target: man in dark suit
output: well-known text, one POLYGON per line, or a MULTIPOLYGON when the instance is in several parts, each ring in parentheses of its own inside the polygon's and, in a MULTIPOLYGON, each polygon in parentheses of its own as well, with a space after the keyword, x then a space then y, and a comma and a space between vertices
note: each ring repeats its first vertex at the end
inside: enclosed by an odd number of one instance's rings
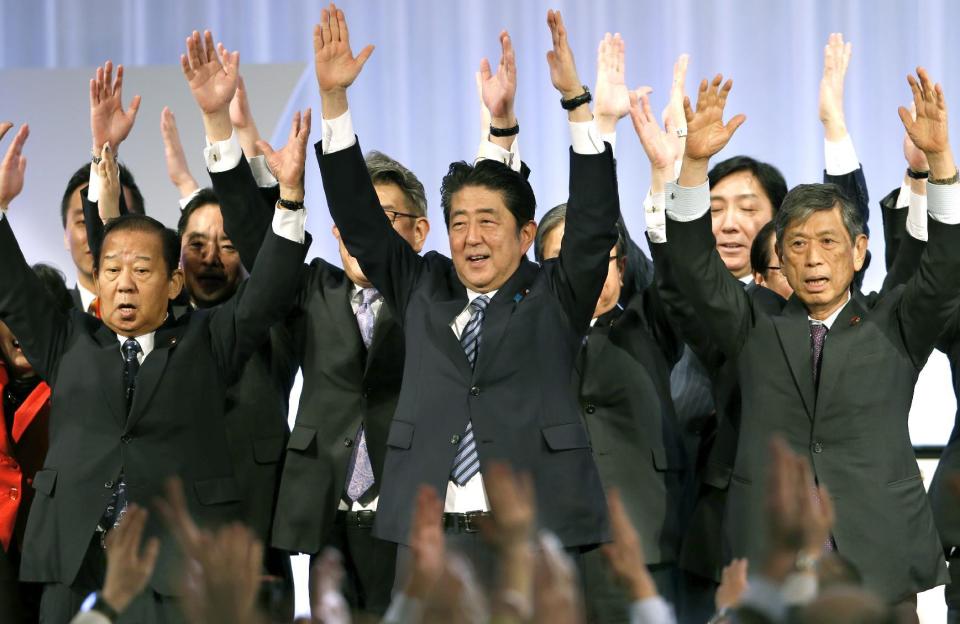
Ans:
MULTIPOLYGON (((128 214, 106 225, 102 249, 95 261, 95 276, 103 321, 74 310, 65 315, 52 304, 26 264, 6 217, 0 223, 0 255, 6 269, 0 278, 0 317, 16 334, 29 361, 53 389, 50 422, 50 447, 44 467, 33 479, 36 496, 27 525, 21 569, 22 579, 45 584, 41 610, 44 621, 68 621, 87 595, 101 586, 105 564, 101 539, 120 520, 127 501, 147 505, 161 492, 164 479, 175 474, 184 480, 191 513, 205 525, 241 519, 242 496, 230 458, 224 413, 226 390, 274 323, 282 318, 293 299, 306 247, 302 211, 277 213, 274 231, 266 235, 262 265, 232 300, 213 310, 200 310, 175 320, 168 313, 168 302, 179 294, 183 275, 177 267, 179 244, 174 233, 148 217, 128 214)), ((161 535, 162 547, 149 592, 120 621, 178 621, 174 600, 180 579, 175 548, 155 520, 147 532, 161 535)), ((22 187, 22 168, 16 166, 26 133, 17 136, 1 175, 0 190, 22 187)), ((0 207, 6 208, 15 193, 0 196, 0 207)))
POLYGON ((781 433, 792 447, 810 454, 818 482, 830 489, 836 500, 837 522, 827 548, 835 548, 858 567, 868 586, 893 602, 915 600, 915 594, 946 580, 946 570, 906 426, 914 383, 947 320, 956 312, 952 295, 960 286, 960 255, 955 250, 960 239, 960 202, 955 201, 956 170, 947 139, 946 112, 942 91, 919 69, 920 82, 909 78, 918 110, 916 122, 901 108, 901 118, 915 144, 926 153, 931 166, 929 192, 930 238, 918 275, 870 304, 850 292, 854 274, 863 265, 867 242, 860 212, 835 185, 802 185, 789 193, 776 218, 778 257, 795 295, 774 310, 757 304, 733 282, 716 254, 709 227, 707 173, 708 159, 723 147, 745 118, 738 115, 724 126, 721 115, 732 83, 721 86, 722 77, 701 84, 696 113, 687 110, 689 132, 679 182, 668 187, 666 250, 677 288, 703 312, 704 325, 712 340, 729 359, 736 360, 742 398, 741 420, 724 525, 734 556, 756 557, 763 544, 761 491, 768 472, 764 447, 771 433, 781 433))
MULTIPOLYGON (((579 396, 582 415, 604 487, 618 489, 627 512, 642 541, 644 558, 660 595, 672 604, 676 601, 676 562, 680 552, 682 479, 685 460, 670 393, 669 374, 683 347, 668 321, 653 286, 634 292, 625 304, 618 303, 625 272, 629 237, 622 222, 618 223, 618 240, 610 255, 606 280, 594 311, 590 329, 578 356, 572 386, 579 396)), ((584 554, 582 570, 585 605, 589 622, 629 622, 629 597, 615 581, 600 550, 584 554)), ((536 259, 542 263, 558 257, 564 232, 566 205, 560 205, 547 212, 539 223, 535 247, 536 259)))
MULTIPOLYGON (((448 531, 459 531, 467 548, 482 549, 474 539, 477 517, 488 510, 482 482, 483 466, 492 459, 505 459, 533 476, 541 525, 555 532, 566 547, 588 547, 605 540, 608 533, 602 488, 569 382, 576 356, 602 286, 615 236, 618 204, 613 162, 608 145, 598 154, 572 152, 568 229, 559 258, 539 267, 523 258, 534 238, 534 195, 523 176, 499 162, 453 163, 443 183, 442 199, 453 258, 431 252, 420 258, 389 226, 365 169, 348 110, 346 92, 373 49, 367 46, 356 59, 350 50, 343 13, 330 6, 315 31, 316 68, 323 106, 324 139, 316 148, 328 204, 344 242, 403 326, 406 347, 403 388, 391 427, 374 534, 394 542, 406 543, 410 527, 410 502, 420 484, 428 484, 444 497, 448 531)), ((484 65, 481 71, 501 95, 487 99, 493 134, 516 135, 513 99, 515 76, 509 37, 501 34, 504 57, 496 76, 484 65)), ((567 48, 558 60, 556 45, 550 61, 560 70, 552 74, 571 110, 571 120, 588 122, 584 132, 595 138, 582 87, 567 48)), ((551 11, 552 27, 561 27, 551 11)))

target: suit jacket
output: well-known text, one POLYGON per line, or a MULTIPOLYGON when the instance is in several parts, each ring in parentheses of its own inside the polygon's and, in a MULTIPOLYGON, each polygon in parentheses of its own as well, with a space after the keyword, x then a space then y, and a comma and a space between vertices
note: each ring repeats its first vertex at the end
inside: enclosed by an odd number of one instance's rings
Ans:
MULTIPOLYGON (((27 525, 21 572, 22 581, 72 583, 119 475, 123 472, 130 501, 147 506, 160 494, 165 478, 176 475, 182 479, 190 512, 200 525, 212 525, 242 518, 242 494, 231 463, 224 413, 225 394, 252 352, 265 339, 270 326, 284 316, 293 299, 306 247, 270 233, 266 237, 266 260, 231 301, 216 309, 196 311, 177 320, 171 316, 155 333, 155 347, 140 366, 135 394, 128 415, 122 380, 122 360, 117 336, 96 318, 74 310, 65 315, 49 302, 43 287, 24 260, 7 219, 0 222, 0 260, 6 268, 0 275, 0 316, 17 335, 34 369, 52 388, 49 449, 44 467, 33 478, 36 494, 27 525)), ((173 542, 153 514, 146 534, 159 534, 163 542, 151 585, 159 593, 176 594, 179 574, 173 542)))
POLYGON ((578 357, 573 388, 579 393, 581 410, 604 488, 619 488, 627 512, 642 541, 646 564, 670 563, 678 558, 681 534, 681 503, 684 456, 669 388, 670 368, 679 358, 681 345, 662 312, 654 287, 633 296, 626 308, 616 307, 596 320, 578 357))
MULTIPOLYGON (((388 430, 399 397, 403 362, 403 335, 388 304, 380 304, 369 351, 364 345, 350 302, 353 284, 343 270, 317 258, 304 268, 302 282, 293 309, 283 325, 293 338, 296 362, 302 367, 304 382, 295 424, 287 444, 272 532, 272 546, 295 552, 318 553, 328 542, 345 484, 350 457, 359 427, 363 425, 375 480, 375 491, 382 479, 388 430)), ((219 198, 225 226, 248 268, 255 263, 264 229, 269 227, 272 210, 257 187, 245 159, 234 170, 210 175, 219 198)))
POLYGON ((509 461, 516 469, 530 471, 535 484, 540 523, 557 534, 564 546, 594 545, 607 539, 608 527, 602 487, 570 384, 574 362, 607 273, 609 252, 616 240, 615 224, 619 211, 614 163, 609 149, 598 155, 572 155, 566 233, 559 259, 538 266, 524 259, 487 305, 477 363, 472 370, 450 323, 467 307, 467 294, 450 259, 432 251, 421 258, 392 228, 383 213, 365 167, 359 144, 325 156, 319 143, 316 148, 329 209, 348 249, 395 313, 405 336, 404 382, 387 441, 388 446, 374 535, 405 544, 409 534, 411 507, 418 487, 424 483, 445 494, 460 436, 471 421, 482 468, 494 459, 509 461))
POLYGON ((756 559, 763 551, 765 481, 767 474, 769 437, 775 433, 782 435, 795 451, 809 455, 817 480, 828 487, 835 500, 836 518, 833 534, 839 551, 857 566, 869 588, 894 601, 947 581, 944 560, 907 430, 907 418, 917 377, 946 322, 955 314, 956 304, 948 294, 960 290, 960 227, 930 222, 930 239, 918 275, 868 306, 858 294, 843 308, 829 332, 822 358, 819 389, 814 387, 807 311, 795 295, 775 313, 754 304, 730 276, 716 252, 708 214, 686 224, 667 219, 667 249, 677 286, 702 313, 708 333, 721 351, 737 365, 742 403, 739 439, 728 495, 724 527, 734 555, 756 559))

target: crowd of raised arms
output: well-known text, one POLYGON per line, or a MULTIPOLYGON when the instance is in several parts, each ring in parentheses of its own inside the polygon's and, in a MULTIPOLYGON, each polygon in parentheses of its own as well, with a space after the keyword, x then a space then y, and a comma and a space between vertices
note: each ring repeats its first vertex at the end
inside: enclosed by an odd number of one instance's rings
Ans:
POLYGON ((173 114, 164 107, 161 122, 168 173, 182 200, 176 232, 146 215, 144 198, 118 157, 137 118, 140 96, 123 102, 124 66, 98 66, 89 91, 92 156, 69 180, 61 204, 65 243, 76 266, 76 286, 50 265, 28 265, 13 231, 38 208, 20 205, 30 128, 13 131, 0 167, 0 383, 4 424, 0 429, 0 614, 2 622, 261 623, 294 621, 291 554, 309 554, 312 622, 686 623, 727 622, 916 622, 916 594, 945 583, 950 622, 960 622, 960 476, 953 434, 927 494, 906 425, 918 373, 935 348, 947 354, 960 393, 960 183, 949 143, 945 94, 922 67, 907 78, 900 110, 905 177, 881 203, 887 274, 879 293, 860 289, 870 257, 866 182, 844 117, 844 80, 853 49, 838 32, 826 42, 819 98, 825 158, 824 182, 789 186, 775 166, 743 155, 712 163, 747 117, 724 110, 734 83, 717 74, 685 96, 686 54, 677 59, 662 121, 653 113, 650 88, 626 88, 626 46, 619 34, 602 37, 592 90, 577 69, 560 12, 547 12, 549 74, 570 128, 568 200, 535 220, 536 201, 519 150, 514 42, 504 30, 498 66, 483 60, 476 76, 484 126, 477 158, 450 164, 440 196, 450 255, 421 251, 430 230, 424 187, 411 170, 379 151, 362 152, 348 104, 348 90, 374 56, 372 44, 353 52, 343 11, 330 4, 312 33, 323 126, 314 148, 341 258, 306 260, 306 208, 323 204, 303 191, 312 111, 294 113, 287 144, 274 148, 257 134, 238 53, 195 30, 187 39, 181 70, 203 118, 210 187, 202 188, 188 169, 173 114), (616 123, 628 115, 650 164, 651 185, 642 206, 620 206, 617 189, 637 178, 615 167, 616 123), (649 256, 629 236, 622 215, 643 212, 649 256), (298 369, 304 378, 293 429, 287 425, 290 392, 298 369))

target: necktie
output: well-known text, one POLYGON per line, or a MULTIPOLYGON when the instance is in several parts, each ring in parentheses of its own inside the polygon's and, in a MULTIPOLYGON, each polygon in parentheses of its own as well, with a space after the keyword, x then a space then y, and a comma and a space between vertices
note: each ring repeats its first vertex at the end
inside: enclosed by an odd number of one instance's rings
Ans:
MULTIPOLYGON (((472 422, 468 421, 464 434, 460 439, 451 474, 451 478, 457 485, 464 486, 479 470, 479 460, 472 428, 472 422)), ((471 316, 461 335, 461 344, 472 369, 475 365, 481 340, 481 333, 485 310, 490 300, 485 294, 475 298, 470 304, 471 316)))
MULTIPOLYGON (((138 342, 134 338, 129 338, 121 345, 121 351, 123 358, 123 377, 127 410, 129 412, 134 394, 136 378, 140 364, 137 356, 143 351, 138 342)), ((126 485, 122 471, 116 482, 115 487, 101 519, 99 527, 104 535, 109 530, 117 526, 122 518, 127 506, 126 485)))
MULTIPOLYGON (((349 460, 346 481, 346 494, 350 501, 357 501, 374 485, 375 481, 367 447, 364 428, 362 423, 353 444, 353 451, 349 460)), ((356 312, 357 323, 365 346, 369 348, 372 341, 375 321, 375 315, 371 305, 381 296, 375 288, 365 288, 360 291, 361 295, 361 301, 356 312)))
POLYGON ((818 381, 823 350, 825 338, 828 330, 824 324, 816 321, 810 321, 811 350, 811 360, 814 383, 815 387, 818 385, 818 381))

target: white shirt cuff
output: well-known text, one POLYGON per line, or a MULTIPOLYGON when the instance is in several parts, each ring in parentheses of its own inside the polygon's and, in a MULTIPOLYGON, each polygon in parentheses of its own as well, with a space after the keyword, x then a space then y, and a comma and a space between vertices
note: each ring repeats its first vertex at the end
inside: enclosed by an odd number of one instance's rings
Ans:
POLYGON ((683 187, 674 182, 666 183, 666 213, 669 218, 676 221, 685 222, 693 221, 701 217, 709 211, 710 205, 709 183, 706 181, 700 185, 692 188, 683 187))
POLYGON ((664 243, 667 241, 666 228, 665 193, 652 193, 649 190, 643 202, 648 238, 655 243, 664 243))
POLYGON ((787 576, 781 588, 781 594, 786 604, 792 606, 802 606, 812 601, 817 596, 818 588, 818 580, 816 574, 809 572, 795 572, 787 576))
POLYGON ((569 122, 571 137, 571 142, 574 152, 583 155, 599 154, 604 152, 605 148, 603 141, 597 130, 594 120, 582 122, 569 122))
POLYGON ((611 149, 615 154, 616 141, 617 135, 615 131, 610 133, 604 134, 600 134, 600 140, 607 143, 611 144, 611 149))
POLYGON ((519 153, 519 142, 516 137, 512 142, 509 150, 505 149, 489 140, 489 134, 479 145, 478 152, 474 164, 482 160, 494 160, 502 163, 506 165, 516 172, 521 172, 521 159, 519 153))
POLYGON ((927 209, 929 217, 939 222, 951 225, 960 224, 960 182, 948 185, 938 184, 933 184, 927 181, 927 209))
POLYGON ((333 119, 322 119, 322 142, 323 154, 329 154, 349 148, 356 142, 356 138, 352 121, 351 112, 348 110, 341 115, 333 119))
POLYGON ((258 155, 248 160, 252 173, 259 187, 264 188, 274 187, 278 185, 278 181, 272 173, 269 168, 264 155, 258 155))
POLYGON ((918 240, 923 241, 928 241, 927 228, 927 216, 928 212, 926 195, 921 195, 908 191, 909 197, 909 205, 906 223, 906 228, 909 235, 918 240))
POLYGON ((824 140, 824 147, 825 169, 829 175, 843 175, 852 172, 859 168, 860 164, 850 135, 849 134, 839 141, 834 141, 824 140))
POLYGON ((765 615, 773 622, 783 622, 787 612, 787 605, 784 600, 779 586, 762 576, 751 577, 740 602, 740 607, 748 607, 765 615))
POLYGON ((909 206, 910 203, 911 187, 908 182, 904 181, 901 185, 899 193, 893 209, 901 209, 909 206))
POLYGON ((277 207, 275 211, 272 223, 273 232, 277 235, 293 242, 303 244, 305 240, 306 209, 298 210, 289 210, 277 207))
POLYGON ((635 601, 630 606, 630 624, 672 624, 676 622, 675 616, 671 607, 660 595, 647 599, 635 601))
POLYGON ((207 146, 204 150, 204 157, 208 171, 212 173, 220 173, 232 170, 239 164, 240 160, 243 156, 242 149, 236 131, 233 130, 229 139, 212 143, 207 142, 207 146))
POLYGON ((198 188, 186 196, 181 198, 178 200, 181 212, 183 211, 189 203, 191 201, 199 194, 202 189, 198 188))

